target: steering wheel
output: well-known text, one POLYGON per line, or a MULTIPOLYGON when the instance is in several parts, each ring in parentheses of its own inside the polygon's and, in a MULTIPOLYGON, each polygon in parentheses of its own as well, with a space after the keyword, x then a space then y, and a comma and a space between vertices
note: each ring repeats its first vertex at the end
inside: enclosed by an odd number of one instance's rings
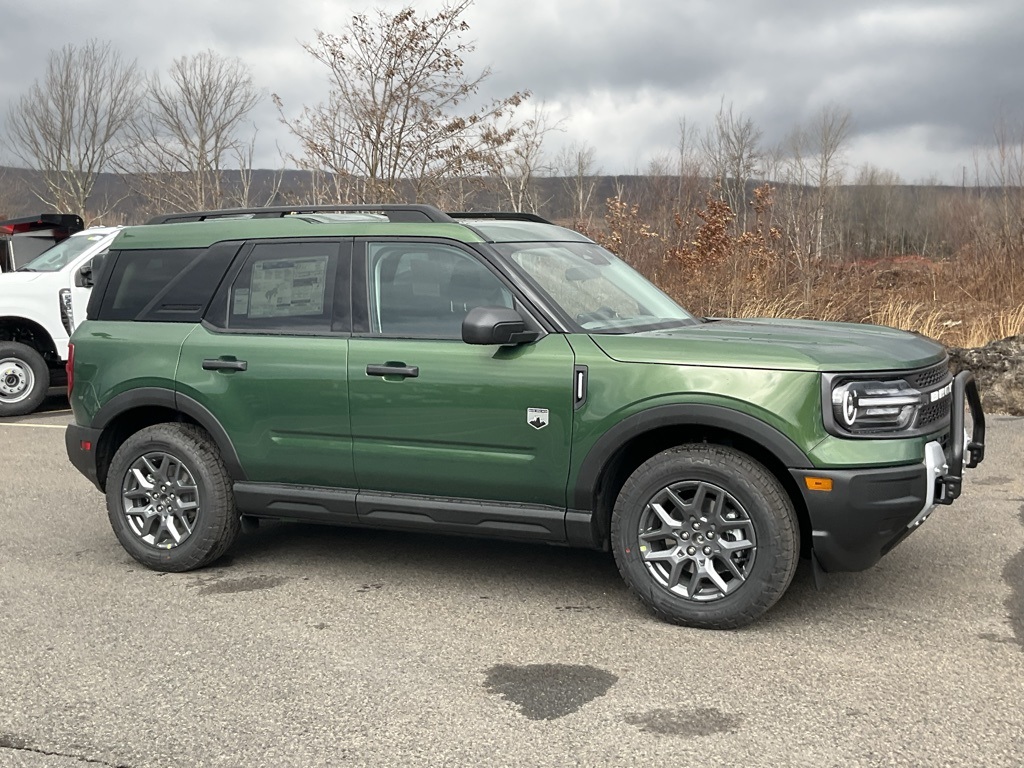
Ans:
POLYGON ((618 319, 619 316, 615 310, 607 306, 602 306, 591 312, 580 313, 576 315, 576 320, 580 325, 584 326, 588 323, 601 322, 618 319))

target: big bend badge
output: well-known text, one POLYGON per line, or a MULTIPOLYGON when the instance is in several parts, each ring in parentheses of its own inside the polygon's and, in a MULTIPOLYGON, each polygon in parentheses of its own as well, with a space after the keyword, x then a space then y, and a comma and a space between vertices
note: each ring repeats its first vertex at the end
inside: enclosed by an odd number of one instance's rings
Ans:
POLYGON ((547 426, 549 422, 549 410, 541 408, 528 408, 526 417, 527 423, 535 429, 539 430, 547 426))

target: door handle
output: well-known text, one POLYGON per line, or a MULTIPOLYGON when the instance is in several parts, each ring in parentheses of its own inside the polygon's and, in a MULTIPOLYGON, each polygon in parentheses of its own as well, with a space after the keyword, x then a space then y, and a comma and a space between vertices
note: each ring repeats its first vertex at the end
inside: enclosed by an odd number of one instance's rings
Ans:
POLYGON ((234 359, 219 358, 215 359, 211 358, 203 359, 202 368, 207 370, 247 371, 247 361, 234 359))
POLYGON ((419 366, 409 366, 398 363, 388 363, 386 364, 370 364, 366 366, 366 373, 370 376, 379 376, 383 377, 392 376, 407 378, 414 378, 419 376, 419 366))

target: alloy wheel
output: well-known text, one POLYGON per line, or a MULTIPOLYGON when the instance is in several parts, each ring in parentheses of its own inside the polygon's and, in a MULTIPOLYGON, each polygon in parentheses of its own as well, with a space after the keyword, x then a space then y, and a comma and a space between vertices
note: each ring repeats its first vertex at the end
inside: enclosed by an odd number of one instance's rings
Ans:
POLYGON ((130 529, 143 542, 157 549, 171 549, 180 545, 193 534, 200 512, 198 486, 188 466, 179 458, 168 452, 148 452, 134 461, 126 472, 122 486, 122 509, 130 529))
POLYGON ((682 481, 663 488, 650 499, 639 519, 638 536, 643 563, 656 582, 675 595, 693 601, 706 602, 721 599, 741 587, 751 572, 757 550, 756 534, 750 516, 734 496, 719 486, 703 481, 682 481))

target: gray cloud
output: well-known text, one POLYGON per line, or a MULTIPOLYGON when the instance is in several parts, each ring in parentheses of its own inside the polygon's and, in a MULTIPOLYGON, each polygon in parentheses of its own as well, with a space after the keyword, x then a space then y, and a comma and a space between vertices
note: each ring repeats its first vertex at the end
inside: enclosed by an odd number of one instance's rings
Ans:
MULTIPOLYGON (((1024 104, 1024 5, 1017 0, 910 1, 899 3, 884 0, 839 4, 800 0, 779 4, 740 0, 714 4, 708 0, 479 0, 466 14, 477 49, 467 63, 473 68, 492 67, 482 97, 498 97, 527 88, 563 122, 564 132, 550 137, 551 150, 572 140, 593 144, 605 172, 630 172, 675 145, 680 119, 697 126, 710 124, 722 98, 759 124, 766 142, 776 143, 830 102, 851 111, 854 127, 850 163, 868 162, 895 170, 909 180, 935 175, 948 178, 989 140, 1000 111, 1012 114, 1024 104)), ((325 72, 300 47, 320 29, 338 31, 352 13, 368 9, 368 3, 322 2, 283 5, 269 0, 221 1, 180 0, 175 4, 60 0, 42 17, 25 5, 7 9, 0 35, 0 106, 9 105, 44 69, 49 49, 93 38, 108 39, 148 71, 166 69, 173 58, 208 48, 243 59, 252 69, 257 84, 282 96, 289 112, 325 97, 325 72)), ((292 146, 269 101, 258 110, 260 162, 271 166, 280 163, 275 145, 292 146)), ((404 3, 384 2, 392 10, 404 3)))

